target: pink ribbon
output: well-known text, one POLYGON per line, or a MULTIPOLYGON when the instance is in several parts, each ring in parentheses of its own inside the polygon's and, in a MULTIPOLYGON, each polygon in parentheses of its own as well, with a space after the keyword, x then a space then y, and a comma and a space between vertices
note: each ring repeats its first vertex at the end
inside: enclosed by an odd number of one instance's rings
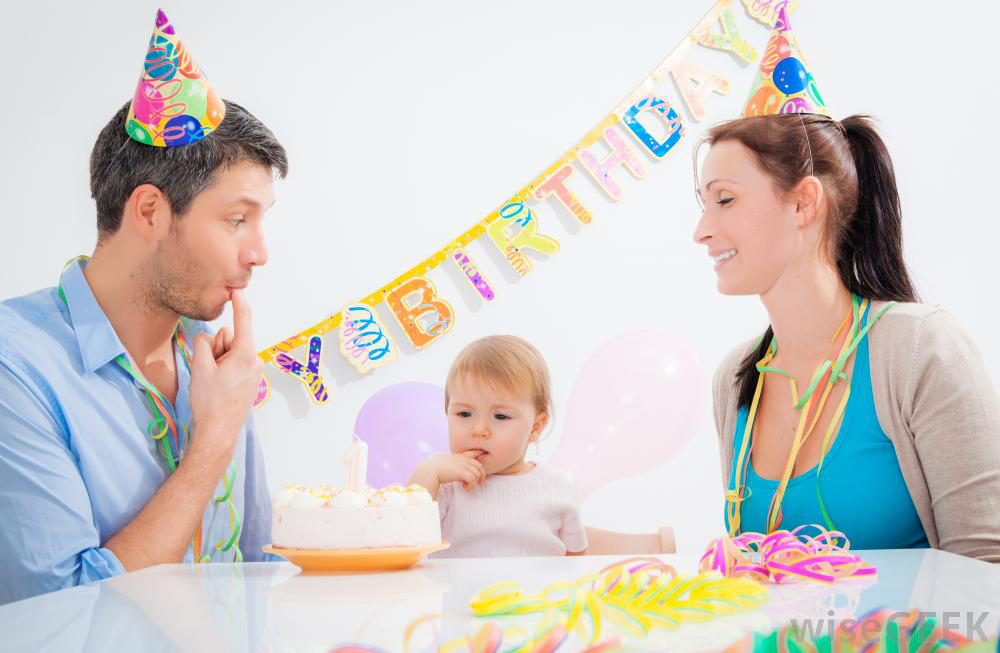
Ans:
POLYGON ((799 526, 791 531, 781 530, 769 534, 745 533, 732 538, 724 537, 712 541, 699 561, 700 571, 714 570, 726 577, 748 576, 756 580, 780 583, 787 580, 809 580, 828 583, 844 578, 875 576, 877 569, 849 551, 850 543, 846 536, 838 531, 828 531, 820 525, 799 526), (820 534, 811 537, 800 532, 809 528, 818 530, 820 534))

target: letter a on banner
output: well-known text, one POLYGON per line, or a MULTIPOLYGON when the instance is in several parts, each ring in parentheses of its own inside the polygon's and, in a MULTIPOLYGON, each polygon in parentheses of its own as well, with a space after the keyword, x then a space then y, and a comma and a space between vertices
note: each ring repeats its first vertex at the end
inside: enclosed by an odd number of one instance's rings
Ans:
POLYGON ((704 101, 708 94, 713 92, 723 95, 728 94, 730 87, 730 80, 688 62, 681 62, 675 65, 671 72, 688 109, 695 121, 703 121, 707 115, 704 105, 704 101))

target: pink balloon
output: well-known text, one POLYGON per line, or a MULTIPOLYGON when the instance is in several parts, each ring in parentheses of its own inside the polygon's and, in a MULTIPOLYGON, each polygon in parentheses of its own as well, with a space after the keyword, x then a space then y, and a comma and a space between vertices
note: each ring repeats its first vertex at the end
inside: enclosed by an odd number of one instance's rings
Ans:
POLYGON ((693 438, 700 419, 703 394, 708 391, 709 382, 699 358, 691 344, 661 332, 642 331, 622 335, 602 346, 585 365, 571 393, 563 435, 550 461, 552 465, 570 472, 575 476, 581 502, 606 482, 648 471, 668 461, 693 438))
POLYGON ((153 120, 154 115, 158 115, 158 112, 162 111, 164 104, 161 94, 153 85, 148 82, 140 80, 133 101, 133 107, 136 119, 141 123, 148 124, 159 122, 159 118, 153 120))

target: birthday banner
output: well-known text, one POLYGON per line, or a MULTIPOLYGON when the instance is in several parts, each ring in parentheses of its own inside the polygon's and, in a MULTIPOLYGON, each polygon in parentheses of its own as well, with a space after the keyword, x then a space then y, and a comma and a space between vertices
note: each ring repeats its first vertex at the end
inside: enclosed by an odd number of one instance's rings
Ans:
MULTIPOLYGON (((646 177, 648 156, 655 162, 667 156, 685 136, 684 122, 672 102, 652 92, 671 75, 690 116, 695 122, 706 118, 705 104, 712 94, 728 95, 731 84, 723 75, 684 60, 693 47, 699 46, 730 53, 748 65, 757 59, 757 51, 741 37, 732 8, 733 0, 719 0, 677 47, 603 119, 548 168, 477 223, 419 263, 359 301, 350 304, 321 321, 257 353, 263 361, 300 381, 313 402, 321 405, 330 401, 329 383, 320 373, 324 334, 337 330, 339 351, 362 375, 398 359, 398 348, 385 321, 374 308, 384 302, 392 319, 415 349, 422 350, 448 333, 455 325, 455 310, 426 275, 444 263, 456 266, 483 302, 495 302, 496 290, 465 247, 485 235, 519 276, 528 276, 534 268, 524 251, 529 250, 550 256, 558 252, 560 243, 543 231, 538 215, 526 204, 531 201, 543 201, 552 196, 584 226, 592 221, 593 213, 572 190, 569 183, 579 169, 613 202, 622 199, 623 189, 611 174, 623 167, 635 180, 646 177), (291 351, 308 344, 308 356, 304 362, 292 357, 291 351), (597 155, 590 148, 599 142, 609 154, 597 155), (650 122, 660 122, 660 128, 649 129, 650 122)), ((741 0, 748 15, 771 28, 782 5, 790 14, 797 3, 786 0, 741 0)), ((262 380, 255 407, 263 405, 271 394, 266 375, 262 380)), ((765 57, 778 56, 766 51, 765 57)))

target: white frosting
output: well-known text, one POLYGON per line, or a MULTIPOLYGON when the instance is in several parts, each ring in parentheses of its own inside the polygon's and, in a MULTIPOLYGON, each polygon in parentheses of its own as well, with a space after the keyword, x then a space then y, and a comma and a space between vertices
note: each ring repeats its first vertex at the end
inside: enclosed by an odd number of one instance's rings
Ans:
POLYGON ((273 504, 272 538, 274 546, 284 548, 321 549, 354 549, 438 544, 441 540, 440 519, 437 505, 424 487, 395 485, 378 490, 366 489, 358 491, 322 486, 312 489, 301 486, 288 486, 275 497, 273 504))
POLYGON ((365 508, 368 504, 368 499, 360 493, 350 490, 343 490, 333 495, 330 500, 329 504, 331 507, 344 508, 365 508))
POLYGON ((396 491, 389 490, 378 493, 371 499, 371 503, 375 505, 396 506, 402 506, 409 505, 407 498, 403 493, 396 491))
POLYGON ((434 502, 433 498, 427 490, 419 486, 410 486, 413 487, 418 487, 420 491, 412 491, 407 493, 407 500, 412 505, 420 505, 434 502))
POLYGON ((273 501, 274 507, 281 507, 289 505, 292 499, 300 493, 304 488, 301 486, 287 486, 277 494, 273 501))
POLYGON ((304 491, 296 494, 289 502, 287 507, 293 509, 305 509, 322 506, 326 501, 312 492, 304 491))

